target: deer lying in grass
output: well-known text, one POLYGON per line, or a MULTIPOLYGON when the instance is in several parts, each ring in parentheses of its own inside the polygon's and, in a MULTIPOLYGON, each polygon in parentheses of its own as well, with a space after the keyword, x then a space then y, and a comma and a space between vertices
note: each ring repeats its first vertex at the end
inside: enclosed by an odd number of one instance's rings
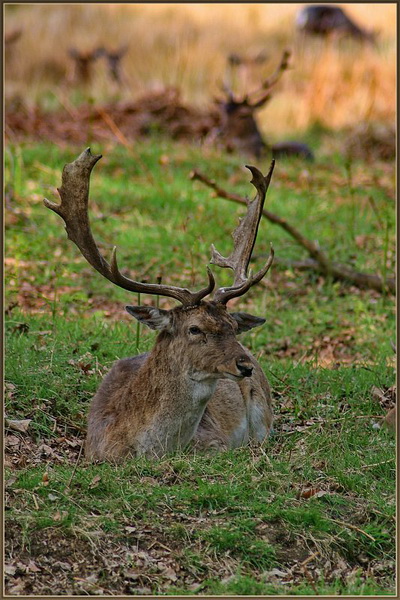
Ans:
POLYGON ((338 6, 332 5, 319 5, 316 4, 304 7, 298 13, 296 19, 296 26, 298 30, 306 34, 318 35, 326 37, 330 36, 343 37, 349 37, 361 41, 374 42, 376 38, 376 33, 371 31, 367 31, 356 24, 346 13, 343 9, 338 6))
POLYGON ((167 296, 178 300, 182 305, 169 310, 146 306, 126 306, 128 313, 152 329, 160 332, 150 353, 117 361, 103 381, 91 404, 88 420, 86 455, 89 460, 119 460, 130 455, 144 455, 158 457, 192 443, 196 447, 222 449, 241 446, 251 440, 262 441, 269 433, 272 422, 271 396, 268 382, 255 358, 236 339, 237 334, 264 323, 265 319, 242 313, 229 313, 226 306, 229 300, 241 296, 264 277, 273 262, 273 248, 265 265, 254 275, 247 272, 274 163, 265 178, 255 167, 249 167, 257 194, 234 233, 234 251, 226 259, 212 246, 212 264, 235 271, 233 286, 217 288, 212 300, 205 300, 215 287, 214 276, 208 267, 208 285, 197 292, 169 285, 141 283, 127 278, 118 270, 115 246, 109 264, 101 255, 90 230, 88 214, 89 184, 91 171, 102 155, 92 155, 88 148, 73 162, 63 168, 60 206, 46 199, 44 204, 64 219, 68 236, 78 247, 87 261, 109 281, 128 291, 167 296))
POLYGON ((289 65, 290 51, 284 51, 279 67, 274 74, 263 82, 259 89, 243 96, 235 95, 227 85, 224 86, 226 97, 217 101, 221 114, 221 125, 215 135, 222 141, 228 151, 238 150, 260 158, 269 152, 275 158, 288 155, 293 155, 312 160, 313 154, 306 144, 294 141, 282 142, 271 146, 263 139, 256 121, 255 115, 256 111, 262 108, 272 97, 271 91, 289 65))

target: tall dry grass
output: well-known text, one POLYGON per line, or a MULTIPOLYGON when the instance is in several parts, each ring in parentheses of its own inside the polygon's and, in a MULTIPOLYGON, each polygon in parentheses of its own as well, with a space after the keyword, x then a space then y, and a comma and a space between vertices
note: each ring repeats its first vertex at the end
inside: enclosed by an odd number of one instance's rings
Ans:
MULTIPOLYGON (((277 65, 282 50, 287 47, 293 49, 292 69, 285 73, 272 100, 260 114, 261 127, 274 136, 288 134, 304 129, 317 120, 331 127, 340 127, 366 120, 392 121, 395 117, 396 49, 396 4, 342 4, 361 26, 380 31, 379 42, 376 48, 351 42, 335 43, 317 39, 301 39, 295 32, 294 17, 301 4, 89 4, 72 5, 62 4, 45 5, 33 4, 5 6, 5 31, 22 28, 23 33, 12 52, 6 58, 6 100, 18 95, 31 104, 39 102, 49 106, 54 98, 65 101, 77 91, 67 80, 71 66, 67 48, 90 49, 98 45, 106 45, 113 49, 127 42, 130 47, 122 62, 125 81, 122 89, 111 85, 103 62, 98 60, 90 89, 81 90, 82 97, 88 93, 95 102, 113 98, 129 99, 146 90, 169 85, 179 86, 185 101, 207 106, 219 91, 221 82, 229 76, 226 58, 230 51, 250 55, 263 50, 270 56, 268 63, 248 74, 250 87, 265 78, 277 65)), ((237 80, 237 91, 244 91, 237 80)))

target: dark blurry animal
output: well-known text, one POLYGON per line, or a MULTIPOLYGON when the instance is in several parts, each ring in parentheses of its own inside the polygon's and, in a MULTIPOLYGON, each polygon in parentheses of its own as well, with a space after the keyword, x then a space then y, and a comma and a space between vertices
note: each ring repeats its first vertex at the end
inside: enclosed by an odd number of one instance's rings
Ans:
POLYGON ((335 35, 341 37, 350 37, 358 40, 371 42, 375 40, 376 33, 364 29, 359 26, 347 15, 343 9, 338 6, 332 5, 322 5, 315 4, 303 7, 296 16, 296 26, 298 30, 307 34, 312 34, 322 36, 335 35))
POLYGON ((285 50, 276 72, 270 77, 264 81, 258 90, 240 97, 236 95, 225 84, 224 88, 225 97, 216 101, 220 111, 221 124, 214 134, 217 139, 221 141, 228 151, 236 150, 261 158, 264 154, 271 153, 274 158, 287 155, 295 155, 313 160, 313 154, 306 144, 298 142, 283 142, 270 146, 263 138, 259 130, 255 117, 256 111, 264 106, 272 98, 271 89, 279 80, 282 74, 288 67, 290 52, 285 50))
POLYGON ((16 42, 19 40, 22 34, 22 29, 14 29, 4 33, 4 62, 6 69, 6 75, 9 76, 9 70, 11 71, 16 54, 15 51, 16 42))
POLYGON ((115 50, 108 50, 107 48, 103 47, 98 48, 98 56, 104 57, 107 63, 108 68, 108 72, 112 81, 121 84, 123 79, 121 72, 121 60, 126 53, 128 49, 128 45, 124 44, 115 50))
POLYGON ((5 33, 4 38, 4 43, 5 51, 7 52, 14 43, 21 37, 22 33, 22 29, 15 29, 5 33))
POLYGON ((74 67, 72 72, 68 79, 70 81, 81 84, 87 84, 91 82, 93 73, 93 64, 103 53, 103 48, 97 48, 90 50, 79 50, 75 48, 70 48, 68 51, 69 56, 74 60, 74 67))

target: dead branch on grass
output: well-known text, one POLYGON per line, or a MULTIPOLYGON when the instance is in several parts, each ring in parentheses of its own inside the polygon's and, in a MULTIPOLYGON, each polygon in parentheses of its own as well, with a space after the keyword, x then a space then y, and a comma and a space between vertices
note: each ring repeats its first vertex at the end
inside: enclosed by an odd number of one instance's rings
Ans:
MULTIPOLYGON (((378 275, 359 272, 344 264, 331 261, 320 247, 317 241, 313 241, 306 238, 296 228, 281 217, 263 208, 262 213, 270 222, 280 226, 304 248, 306 249, 310 256, 311 260, 301 263, 301 268, 311 269, 338 280, 342 280, 351 283, 357 287, 371 289, 383 293, 388 291, 393 294, 395 293, 395 278, 387 278, 384 282, 383 278, 378 275)), ((210 179, 198 170, 195 170, 190 173, 190 179, 200 181, 215 191, 216 196, 241 204, 247 205, 247 200, 243 197, 229 192, 218 186, 216 182, 210 179)))

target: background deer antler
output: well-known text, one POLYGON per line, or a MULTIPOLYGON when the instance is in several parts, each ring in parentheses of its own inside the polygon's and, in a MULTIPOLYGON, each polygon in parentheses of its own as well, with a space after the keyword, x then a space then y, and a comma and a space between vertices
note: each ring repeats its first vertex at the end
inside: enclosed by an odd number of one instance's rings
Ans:
POLYGON ((118 268, 116 257, 116 246, 113 250, 110 265, 101 254, 91 232, 88 214, 88 209, 90 174, 95 164, 101 159, 103 155, 92 155, 88 147, 76 160, 65 165, 62 174, 62 186, 58 190, 62 203, 58 205, 51 201, 44 199, 45 206, 53 211, 63 218, 68 236, 77 246, 87 261, 102 275, 107 279, 118 286, 129 291, 172 297, 180 302, 185 306, 192 306, 197 304, 214 289, 215 281, 211 271, 207 268, 209 282, 207 287, 197 292, 191 292, 187 289, 160 284, 148 284, 132 280, 121 274, 118 268))
MULTIPOLYGON (((229 102, 237 104, 245 104, 252 108, 259 108, 269 100, 271 96, 271 88, 279 81, 283 74, 289 67, 289 60, 292 53, 288 50, 284 50, 279 64, 274 73, 262 82, 260 86, 255 90, 240 97, 239 95, 235 95, 231 88, 226 81, 221 84, 222 91, 226 94, 229 102)), ((217 100, 218 104, 223 101, 217 100)))

